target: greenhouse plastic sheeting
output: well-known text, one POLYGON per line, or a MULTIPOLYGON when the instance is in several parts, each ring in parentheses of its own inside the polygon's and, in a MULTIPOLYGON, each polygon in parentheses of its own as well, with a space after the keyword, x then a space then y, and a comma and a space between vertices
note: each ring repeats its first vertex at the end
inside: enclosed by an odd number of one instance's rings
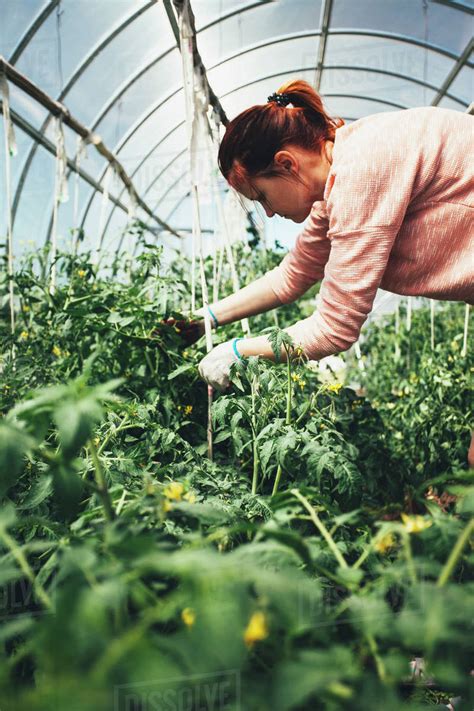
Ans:
MULTIPOLYGON (((434 103, 464 112, 472 99, 472 54, 457 66, 471 39, 473 26, 473 3, 444 0, 269 0, 253 1, 194 0, 191 4, 195 15, 198 46, 211 84, 229 118, 254 103, 261 103, 282 83, 296 76, 317 83, 319 50, 324 46, 319 87, 329 111, 349 122, 368 114, 434 103), (454 68, 459 69, 448 86, 444 84, 454 68)), ((100 134, 106 145, 117 154, 140 194, 159 216, 176 229, 190 230, 191 220, 189 163, 185 147, 184 103, 179 52, 164 2, 149 0, 50 0, 3 0, 0 30, 0 53, 50 96, 63 102, 77 119, 100 134)), ((15 251, 28 242, 43 244, 50 236, 53 206, 54 156, 16 126, 19 153, 12 163, 15 251)), ((69 228, 82 226, 94 245, 102 201, 95 188, 79 179, 78 224, 74 225, 72 200, 59 208, 59 237, 70 243, 69 228)), ((10 85, 12 111, 54 143, 55 127, 46 110, 15 86, 10 85)), ((114 237, 127 222, 127 212, 110 202, 106 207, 106 244, 114 244, 114 237)), ((81 166, 97 183, 103 181, 108 164, 91 146, 81 166)), ((298 228, 279 223, 265 226, 271 237, 290 243, 298 228)), ((74 161, 77 146, 76 135, 65 127, 67 156, 74 161)), ((203 228, 212 228, 215 215, 211 205, 202 205, 203 228)), ((114 180, 111 192, 127 206, 128 198, 121 182, 114 180)), ((74 195, 75 176, 69 175, 69 194, 74 195)), ((0 172, 0 191, 5 193, 4 170, 0 172)), ((1 231, 5 232, 6 217, 2 211, 1 231)), ((140 210, 137 216, 149 220, 140 210)))

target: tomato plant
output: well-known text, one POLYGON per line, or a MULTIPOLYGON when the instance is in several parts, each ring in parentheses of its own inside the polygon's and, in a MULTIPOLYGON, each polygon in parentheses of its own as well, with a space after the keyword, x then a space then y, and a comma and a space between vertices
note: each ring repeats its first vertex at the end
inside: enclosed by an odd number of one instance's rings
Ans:
MULTIPOLYGON (((182 258, 166 269, 158 248, 144 244, 138 259, 124 272, 122 254, 104 265, 93 263, 88 254, 58 255, 58 287, 50 294, 45 254, 29 255, 14 277, 18 303, 16 332, 11 334, 5 305, 0 326, 2 365, 0 444, 1 666, 2 708, 9 709, 249 709, 420 709, 458 694, 472 706, 472 549, 474 486, 465 458, 472 415, 470 408, 471 350, 461 356, 464 309, 454 304, 438 312, 434 350, 430 345, 428 308, 414 310, 410 332, 396 327, 392 316, 371 326, 361 342, 365 371, 350 363, 346 382, 323 378, 299 357, 274 365, 252 357, 234 365, 232 388, 213 402, 214 459, 206 457, 207 391, 195 368, 204 352, 204 339, 186 347, 175 322, 187 318, 189 262, 182 258), (413 657, 425 660, 422 677, 409 673, 413 657)), ((314 289, 303 299, 278 311, 278 328, 272 313, 251 321, 254 331, 265 329, 278 352, 282 343, 292 357, 297 353, 281 328, 310 313, 314 289)), ((281 252, 235 248, 246 281, 278 263, 281 252)), ((217 339, 229 339, 240 327, 236 324, 218 330, 217 339)), ((224 270, 221 293, 232 291, 230 273, 224 270)), ((205 265, 211 281, 213 270, 210 258, 205 265)))

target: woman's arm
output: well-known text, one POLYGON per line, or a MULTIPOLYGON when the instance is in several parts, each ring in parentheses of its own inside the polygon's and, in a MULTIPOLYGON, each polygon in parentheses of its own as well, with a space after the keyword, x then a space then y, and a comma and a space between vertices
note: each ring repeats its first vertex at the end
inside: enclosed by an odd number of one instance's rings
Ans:
MULTIPOLYGON (((293 302, 315 283, 323 278, 325 266, 328 260, 331 245, 327 238, 328 220, 323 203, 317 201, 313 206, 307 222, 302 232, 298 235, 295 245, 283 259, 278 266, 250 284, 231 295, 209 306, 217 318, 219 325, 233 322, 243 318, 265 312, 284 304, 293 302)), ((203 315, 201 309, 198 314, 203 315)))
MULTIPOLYGON (((219 325, 223 325, 237 321, 250 316, 268 311, 281 305, 283 303, 273 290, 266 273, 264 276, 252 282, 238 291, 214 303, 210 304, 211 309, 217 319, 219 325)), ((203 310, 201 309, 196 313, 203 316, 203 310)))

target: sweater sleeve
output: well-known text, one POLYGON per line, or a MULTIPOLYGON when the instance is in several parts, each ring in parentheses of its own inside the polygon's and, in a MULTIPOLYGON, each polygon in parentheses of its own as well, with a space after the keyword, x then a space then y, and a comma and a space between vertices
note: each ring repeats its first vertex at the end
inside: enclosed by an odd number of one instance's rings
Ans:
POLYGON ((295 300, 309 289, 316 282, 323 278, 325 266, 328 260, 331 245, 327 235, 329 225, 324 202, 318 201, 313 204, 310 215, 304 228, 297 238, 295 245, 283 259, 277 267, 267 273, 268 282, 275 293, 282 303, 289 303, 295 300))
POLYGON ((353 151, 350 161, 336 167, 328 180, 325 194, 329 226, 328 236, 332 245, 319 296, 318 307, 313 315, 286 329, 296 343, 300 344, 309 358, 318 359, 347 349, 357 341, 361 328, 372 308, 373 302, 388 262, 393 245, 411 198, 418 168, 419 157, 415 151, 407 157, 399 143, 390 141, 384 143, 385 136, 372 136, 360 152, 353 151))

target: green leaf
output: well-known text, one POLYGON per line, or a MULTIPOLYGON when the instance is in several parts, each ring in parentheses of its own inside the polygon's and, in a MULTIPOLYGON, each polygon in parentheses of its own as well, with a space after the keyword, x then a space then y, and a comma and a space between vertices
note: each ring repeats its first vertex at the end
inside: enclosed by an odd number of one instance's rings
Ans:
POLYGON ((171 380, 183 374, 191 371, 196 369, 195 363, 184 363, 168 374, 168 380, 171 380))
POLYGON ((7 421, 0 422, 0 497, 4 496, 10 487, 16 483, 18 474, 21 470, 23 466, 25 454, 32 449, 35 443, 34 439, 18 426, 7 421))
POLYGON ((48 475, 43 475, 34 483, 21 505, 18 505, 18 509, 22 510, 25 509, 30 509, 38 507, 43 501, 49 497, 53 490, 53 477, 49 473, 48 475))

